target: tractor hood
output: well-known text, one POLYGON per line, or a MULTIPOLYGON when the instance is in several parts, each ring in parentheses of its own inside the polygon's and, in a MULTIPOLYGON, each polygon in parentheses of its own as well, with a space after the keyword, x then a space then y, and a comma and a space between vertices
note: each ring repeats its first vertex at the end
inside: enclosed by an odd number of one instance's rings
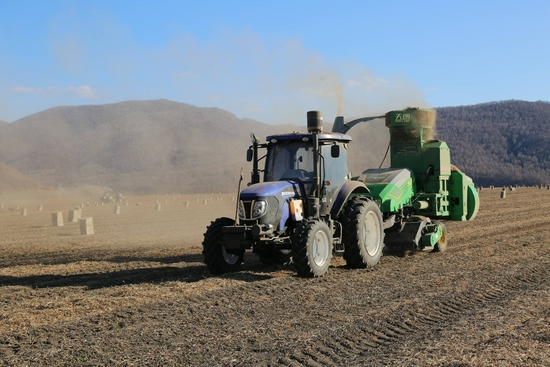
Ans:
POLYGON ((289 203, 292 199, 302 198, 301 189, 298 183, 291 181, 273 181, 271 182, 258 183, 245 188, 240 194, 240 218, 242 223, 249 224, 257 223, 261 225, 265 225, 280 231, 283 231, 290 216, 289 203))
POLYGON ((291 181, 274 181, 272 182, 268 182, 258 183, 250 186, 241 191, 240 195, 241 199, 262 197, 281 196, 286 199, 302 196, 300 194, 300 187, 298 183, 291 181))

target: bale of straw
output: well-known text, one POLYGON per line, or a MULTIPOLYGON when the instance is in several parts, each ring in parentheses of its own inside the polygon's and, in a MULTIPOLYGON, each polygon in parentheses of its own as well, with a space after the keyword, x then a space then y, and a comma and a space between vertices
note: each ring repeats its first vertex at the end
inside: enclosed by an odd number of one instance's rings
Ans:
POLYGON ((90 235, 94 234, 93 219, 92 217, 88 217, 86 218, 82 218, 79 220, 80 230, 81 235, 90 235))
POLYGON ((51 213, 52 219, 52 226, 57 227, 63 226, 64 225, 63 222, 62 212, 53 212, 55 213, 51 213))
POLYGON ((73 210, 69 210, 68 217, 68 222, 72 223, 74 222, 78 222, 78 218, 79 220, 81 216, 81 214, 80 210, 75 209, 73 210))

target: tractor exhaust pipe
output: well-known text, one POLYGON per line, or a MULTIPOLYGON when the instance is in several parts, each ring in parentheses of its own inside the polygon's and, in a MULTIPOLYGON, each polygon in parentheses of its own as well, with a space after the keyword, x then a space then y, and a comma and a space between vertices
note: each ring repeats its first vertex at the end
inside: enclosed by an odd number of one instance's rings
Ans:
POLYGON ((308 111, 307 114, 307 126, 308 132, 313 133, 321 133, 323 129, 323 120, 322 115, 320 111, 308 111))
POLYGON ((312 133, 314 161, 314 181, 312 185, 308 199, 308 214, 312 217, 318 217, 320 210, 320 198, 321 194, 319 188, 321 187, 320 170, 320 162, 319 141, 318 134, 322 132, 323 128, 323 119, 320 111, 307 111, 307 124, 308 132, 312 133))

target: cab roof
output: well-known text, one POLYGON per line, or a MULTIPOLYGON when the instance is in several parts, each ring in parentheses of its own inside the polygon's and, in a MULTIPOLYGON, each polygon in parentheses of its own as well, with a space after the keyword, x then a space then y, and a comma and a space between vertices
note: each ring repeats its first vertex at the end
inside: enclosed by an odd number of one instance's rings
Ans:
MULTIPOLYGON (((301 140, 305 137, 312 139, 313 135, 312 133, 298 132, 292 132, 294 133, 280 134, 267 136, 266 139, 269 143, 273 138, 279 141, 294 140, 301 140)), ((340 133, 330 132, 323 132, 318 134, 319 141, 332 141, 349 142, 353 139, 349 135, 340 133)))

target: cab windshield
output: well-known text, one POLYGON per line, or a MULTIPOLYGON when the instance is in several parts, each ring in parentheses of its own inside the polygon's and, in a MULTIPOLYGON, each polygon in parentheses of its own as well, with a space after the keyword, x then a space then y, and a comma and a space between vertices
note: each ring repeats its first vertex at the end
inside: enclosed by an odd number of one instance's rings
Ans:
POLYGON ((306 142, 288 140, 273 144, 269 144, 268 149, 264 177, 264 181, 275 181, 287 179, 291 179, 306 183, 312 183, 314 178, 313 147, 306 142))
MULTIPOLYGON (((288 180, 297 181, 303 183, 307 193, 310 189, 314 181, 314 159, 313 148, 310 143, 299 140, 287 140, 273 144, 269 144, 264 175, 264 182, 284 180, 288 180)), ((321 142, 320 147, 320 177, 322 181, 322 186, 326 185, 327 194, 330 196, 336 193, 344 182, 351 177, 348 170, 347 153, 347 145, 334 142, 321 142), (331 145, 337 144, 341 147, 338 157, 331 157, 331 145)))

